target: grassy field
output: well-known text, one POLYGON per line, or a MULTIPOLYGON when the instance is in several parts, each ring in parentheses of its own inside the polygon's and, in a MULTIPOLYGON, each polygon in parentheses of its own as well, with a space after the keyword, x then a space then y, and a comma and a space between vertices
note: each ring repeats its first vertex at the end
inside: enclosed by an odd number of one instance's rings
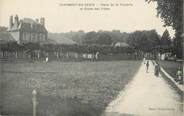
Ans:
POLYGON ((170 61, 159 61, 159 63, 167 72, 168 73, 173 77, 177 76, 176 75, 176 73, 179 67, 183 67, 182 62, 170 61))
POLYGON ((131 79, 139 67, 142 61, 112 61, 110 62, 51 62, 47 63, 43 62, 25 63, 1 63, 1 69, 0 88, 1 86, 0 104, 1 114, 8 115, 24 116, 28 116, 32 115, 32 90, 35 89, 39 92, 37 96, 38 101, 37 112, 38 116, 100 116, 100 115, 108 104, 112 101, 131 79))

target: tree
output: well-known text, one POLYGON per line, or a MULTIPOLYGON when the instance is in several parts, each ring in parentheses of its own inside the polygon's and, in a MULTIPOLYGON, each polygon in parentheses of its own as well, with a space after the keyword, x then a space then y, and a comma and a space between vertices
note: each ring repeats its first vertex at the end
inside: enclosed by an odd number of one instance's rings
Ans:
POLYGON ((105 33, 98 33, 98 38, 97 36, 96 44, 105 45, 111 45, 112 43, 112 41, 111 36, 105 33))
POLYGON ((156 30, 150 30, 148 31, 143 31, 143 32, 147 37, 149 42, 146 44, 150 47, 148 48, 153 48, 159 45, 160 41, 160 39, 158 33, 157 34, 156 30))
POLYGON ((171 46, 171 42, 172 43, 170 35, 167 29, 166 29, 163 34, 160 41, 160 45, 163 46, 171 46))
POLYGON ((135 48, 136 50, 140 50, 146 52, 151 52, 151 51, 154 47, 158 45, 159 41, 159 38, 157 32, 155 30, 151 30, 149 31, 136 31, 130 34, 128 40, 127 38, 127 43, 131 46, 135 48))
POLYGON ((83 40, 83 44, 92 45, 111 45, 112 41, 112 39, 109 33, 105 32, 97 32, 99 33, 93 32, 87 32, 89 33, 85 33, 87 34, 85 35, 83 40))
POLYGON ((86 35, 84 37, 83 44, 95 44, 97 39, 97 36, 96 32, 92 31, 94 32, 90 32, 86 33, 86 35))
POLYGON ((183 24, 182 19, 183 8, 182 4, 183 6, 183 0, 145 0, 149 3, 153 1, 153 2, 156 1, 157 3, 157 14, 159 18, 160 16, 163 20, 165 24, 164 26, 172 26, 175 31, 176 31, 175 35, 176 39, 174 41, 175 55, 176 53, 177 57, 181 58, 182 56, 182 40, 181 36, 183 31, 183 26, 182 28, 183 24))
POLYGON ((28 54, 32 57, 33 56, 37 56, 37 58, 39 58, 40 44, 38 43, 33 43, 29 42, 31 43, 26 43, 22 45, 24 46, 27 53, 30 53, 28 54))

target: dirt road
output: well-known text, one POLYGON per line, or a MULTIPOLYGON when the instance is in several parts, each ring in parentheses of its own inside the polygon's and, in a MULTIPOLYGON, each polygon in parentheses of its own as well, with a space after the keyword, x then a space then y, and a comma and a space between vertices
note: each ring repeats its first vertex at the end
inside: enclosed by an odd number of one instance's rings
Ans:
POLYGON ((113 101, 109 104, 104 113, 103 116, 182 116, 184 115, 182 111, 183 106, 182 105, 182 96, 177 93, 161 76, 159 77, 155 77, 154 74, 154 66, 151 61, 150 63, 149 70, 148 74, 146 71, 146 67, 143 63, 132 81, 128 84, 124 90, 120 92, 119 96, 113 101))

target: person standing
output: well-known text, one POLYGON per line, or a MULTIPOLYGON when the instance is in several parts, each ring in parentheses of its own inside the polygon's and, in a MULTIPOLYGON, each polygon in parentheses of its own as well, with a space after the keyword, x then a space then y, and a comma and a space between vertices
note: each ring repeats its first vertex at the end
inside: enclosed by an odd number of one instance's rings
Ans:
POLYGON ((159 64, 156 64, 155 67, 155 72, 154 73, 156 77, 159 77, 160 72, 160 68, 159 64))
POLYGON ((183 82, 183 75, 181 69, 181 67, 179 67, 177 72, 176 75, 175 81, 179 83, 180 84, 184 83, 183 82))
POLYGON ((148 74, 149 66, 149 61, 147 61, 146 64, 146 71, 148 74))

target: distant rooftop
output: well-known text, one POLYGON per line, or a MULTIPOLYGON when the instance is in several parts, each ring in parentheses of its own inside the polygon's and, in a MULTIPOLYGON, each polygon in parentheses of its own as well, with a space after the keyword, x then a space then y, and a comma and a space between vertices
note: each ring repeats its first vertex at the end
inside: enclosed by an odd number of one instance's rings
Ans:
POLYGON ((30 18, 24 18, 21 20, 19 20, 25 23, 36 24, 40 24, 34 20, 30 18))
POLYGON ((17 14, 14 18, 15 18, 13 22, 13 17, 12 15, 10 18, 10 22, 11 26, 9 27, 8 31, 16 31, 21 30, 27 32, 36 32, 47 33, 47 31, 44 25, 45 24, 45 20, 42 16, 42 19, 41 17, 39 22, 39 19, 34 20, 30 18, 24 18, 19 20, 17 14))
POLYGON ((71 45, 78 44, 76 42, 70 39, 65 37, 61 37, 60 35, 54 34, 49 33, 48 36, 48 41, 49 41, 53 44, 58 44, 67 45, 71 45))

